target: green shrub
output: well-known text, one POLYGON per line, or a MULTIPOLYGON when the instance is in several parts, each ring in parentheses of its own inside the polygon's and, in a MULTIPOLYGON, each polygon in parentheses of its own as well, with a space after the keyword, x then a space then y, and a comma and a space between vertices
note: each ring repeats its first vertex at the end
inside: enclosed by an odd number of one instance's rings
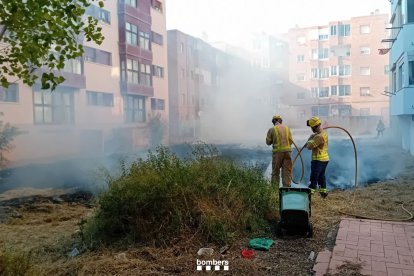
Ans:
MULTIPOLYGON (((16 136, 20 135, 22 132, 17 129, 16 127, 12 126, 8 123, 4 123, 4 122, 0 120, 0 169, 1 169, 6 166, 6 165, 8 161, 5 156, 5 153, 11 151, 13 148, 12 142, 16 136)), ((0 112, 0 119, 3 115, 2 111, 0 112)))
POLYGON ((40 273, 33 269, 33 260, 31 252, 22 252, 13 250, 6 250, 8 251, 2 250, 4 251, 0 251, 0 275, 10 276, 37 275, 41 275, 40 273))
POLYGON ((157 148, 156 152, 149 152, 147 160, 137 160, 128 167, 121 163, 123 173, 118 178, 110 178, 108 189, 100 194, 95 215, 82 226, 82 234, 88 245, 110 242, 114 240, 127 239, 136 242, 162 244, 169 244, 184 234, 196 235, 205 241, 221 243, 229 242, 233 238, 248 228, 252 229, 263 224, 266 213, 276 210, 276 189, 263 176, 260 168, 241 164, 221 158, 214 147, 206 145, 198 145, 193 147, 193 154, 189 159, 181 160, 167 148, 163 147, 157 148))

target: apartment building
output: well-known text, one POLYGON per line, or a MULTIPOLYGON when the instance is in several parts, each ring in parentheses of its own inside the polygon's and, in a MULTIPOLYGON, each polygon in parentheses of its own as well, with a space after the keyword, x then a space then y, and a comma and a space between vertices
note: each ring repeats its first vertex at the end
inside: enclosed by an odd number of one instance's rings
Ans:
POLYGON ((414 155, 414 1, 408 0, 392 0, 391 7, 392 16, 390 22, 392 25, 391 29, 392 33, 390 39, 383 39, 383 49, 384 53, 390 50, 390 90, 388 94, 391 96, 391 112, 392 134, 396 137, 395 141, 402 146, 402 148, 414 155))
POLYGON ((201 138, 200 118, 203 109, 208 103, 208 96, 216 91, 218 82, 217 76, 216 49, 201 39, 186 34, 178 30, 168 30, 168 59, 169 73, 170 135, 171 143, 176 144, 195 141, 201 138))
POLYGON ((4 115, 1 119, 19 128, 23 132, 14 141, 15 148, 7 156, 13 165, 34 160, 45 160, 108 154, 115 152, 126 151, 147 147, 154 138, 151 131, 155 121, 164 131, 163 137, 157 139, 168 143, 168 88, 165 1, 161 0, 122 0, 118 1, 106 1, 104 9, 91 4, 86 13, 98 19, 105 39, 100 46, 84 41, 85 54, 81 59, 67 61, 64 69, 61 73, 67 80, 54 91, 41 90, 39 84, 29 87, 20 82, 13 84, 7 89, 0 88, 0 110, 4 115))
POLYGON ((216 143, 231 143, 251 141, 257 142, 257 134, 268 128, 271 116, 277 112, 283 114, 287 117, 293 117, 294 111, 282 104, 285 96, 295 94, 304 89, 288 82, 288 80, 271 67, 267 68, 259 68, 251 63, 250 53, 222 43, 211 45, 201 39, 193 37, 178 30, 168 30, 168 47, 170 122, 170 137, 172 145, 200 140, 216 143))
POLYGON ((385 14, 380 14, 378 10, 367 16, 353 17, 348 20, 329 22, 327 25, 290 29, 288 33, 289 47, 289 78, 291 82, 306 89, 306 92, 299 92, 289 103, 296 108, 298 117, 318 116, 330 122, 351 123, 361 126, 365 131, 367 126, 375 130, 375 125, 380 117, 388 122, 389 112, 389 99, 383 91, 388 91, 388 55, 378 55, 378 50, 382 47, 380 40, 387 36, 387 27, 389 16, 385 14))
POLYGON ((288 47, 287 38, 283 36, 279 37, 268 35, 265 33, 256 33, 252 35, 251 42, 251 46, 249 50, 251 54, 250 61, 253 66, 262 70, 274 72, 278 76, 281 78, 287 79, 289 72, 289 66, 288 47))

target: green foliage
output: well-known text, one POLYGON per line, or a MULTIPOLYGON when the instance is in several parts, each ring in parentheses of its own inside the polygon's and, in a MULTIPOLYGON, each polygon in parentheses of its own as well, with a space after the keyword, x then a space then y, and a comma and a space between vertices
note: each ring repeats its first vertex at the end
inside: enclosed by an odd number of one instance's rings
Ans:
POLYGON ((204 241, 220 243, 230 242, 235 237, 247 229, 253 229, 264 222, 265 215, 277 209, 276 194, 277 190, 264 178, 259 168, 240 165, 220 157, 214 147, 206 145, 194 146, 193 155, 189 158, 183 161, 165 147, 158 147, 155 152, 149 152, 147 160, 137 160, 124 170, 121 176, 116 178, 109 178, 109 188, 98 197, 98 203, 95 216, 82 225, 82 233, 84 240, 88 246, 120 240, 162 245, 169 244, 186 235, 196 236, 204 241))
MULTIPOLYGON (((7 159, 5 158, 4 153, 10 151, 13 147, 11 143, 16 136, 20 134, 20 132, 17 128, 12 126, 8 123, 4 123, 0 119, 0 168, 4 167, 7 163, 7 159)), ((0 117, 4 114, 0 113, 0 117)))
POLYGON ((164 132, 164 125, 161 118, 161 116, 159 113, 155 115, 149 115, 149 119, 148 121, 149 125, 150 137, 150 149, 154 149, 162 143, 163 136, 164 132))
MULTIPOLYGON (((101 33, 101 27, 98 27, 98 21, 89 16, 86 21, 84 16, 86 7, 97 0, 1 0, 0 4, 0 41, 5 43, 0 50, 0 76, 1 86, 8 87, 8 76, 22 79, 25 84, 32 86, 38 77, 36 70, 42 68, 41 84, 43 89, 55 89, 57 85, 63 82, 65 78, 56 75, 53 71, 63 69, 66 60, 75 59, 82 56, 83 50, 82 41, 83 37, 88 41, 93 41, 100 45, 104 38, 101 33)), ((99 0, 99 6, 103 7, 103 2, 99 0)))

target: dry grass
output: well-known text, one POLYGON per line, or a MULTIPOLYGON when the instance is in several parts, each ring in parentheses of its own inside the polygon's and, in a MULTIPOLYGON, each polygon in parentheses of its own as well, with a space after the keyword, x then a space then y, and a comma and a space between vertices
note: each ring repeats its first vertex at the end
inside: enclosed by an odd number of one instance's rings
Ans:
MULTIPOLYGON (((327 247, 331 247, 335 236, 335 229, 341 217, 340 210, 383 219, 405 219, 407 215, 400 206, 400 202, 413 200, 414 196, 413 182, 414 174, 408 172, 397 179, 360 189, 356 195, 353 205, 349 206, 354 194, 350 191, 332 191, 325 201, 318 196, 312 197, 312 213, 311 220, 314 226, 314 236, 311 240, 300 237, 288 236, 283 239, 278 239, 266 230, 237 240, 224 256, 218 253, 219 247, 209 244, 199 244, 189 235, 177 241, 175 245, 168 248, 140 247, 117 249, 103 249, 95 252, 85 251, 78 257, 71 258, 67 255, 73 247, 78 246, 76 238, 80 220, 92 214, 90 209, 81 204, 59 204, 43 203, 27 206, 17 209, 18 216, 0 225, 0 252, 5 252, 10 249, 21 252, 32 252, 31 274, 52 275, 168 275, 174 274, 191 275, 195 272, 197 259, 222 259, 230 261, 230 270, 226 275, 309 275, 314 263, 307 260, 311 251, 318 252, 327 247), (240 251, 246 248, 250 237, 271 236, 276 242, 269 252, 256 252, 254 261, 240 258, 240 251), (197 249, 209 246, 215 248, 215 255, 204 258, 197 256, 197 249)), ((339 275, 359 275, 355 267, 345 266, 339 275)), ((414 202, 404 205, 409 211, 414 212, 414 202)))
POLYGON ((345 261, 344 264, 340 265, 333 274, 331 273, 329 273, 325 276, 362 276, 365 274, 361 274, 362 266, 362 264, 360 263, 354 263, 347 261, 345 261))

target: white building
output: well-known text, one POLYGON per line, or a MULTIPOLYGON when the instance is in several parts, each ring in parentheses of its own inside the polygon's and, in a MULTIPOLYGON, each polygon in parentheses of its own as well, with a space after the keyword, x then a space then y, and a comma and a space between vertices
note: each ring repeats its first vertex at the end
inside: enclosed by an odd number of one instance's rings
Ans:
POLYGON ((404 149, 409 151, 414 156, 414 0, 390 0, 391 4, 392 12, 391 22, 392 26, 391 30, 392 32, 391 38, 388 40, 391 46, 390 62, 391 76, 390 80, 391 94, 391 106, 390 110, 393 133, 398 136, 398 141, 404 149))

